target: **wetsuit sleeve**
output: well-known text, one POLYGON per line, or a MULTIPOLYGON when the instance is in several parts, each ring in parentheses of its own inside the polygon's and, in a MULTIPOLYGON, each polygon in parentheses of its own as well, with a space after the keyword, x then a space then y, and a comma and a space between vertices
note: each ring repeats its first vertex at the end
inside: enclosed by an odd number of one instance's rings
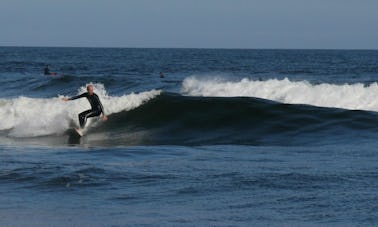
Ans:
POLYGON ((69 98, 68 100, 73 100, 85 97, 87 96, 87 93, 83 93, 83 94, 69 98))

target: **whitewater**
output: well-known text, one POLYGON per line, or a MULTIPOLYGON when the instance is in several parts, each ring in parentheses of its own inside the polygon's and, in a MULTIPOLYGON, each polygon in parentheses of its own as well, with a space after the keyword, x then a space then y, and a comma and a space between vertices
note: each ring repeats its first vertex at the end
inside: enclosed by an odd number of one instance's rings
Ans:
MULTIPOLYGON (((3 119, 0 123, 0 130, 7 130, 9 136, 16 137, 32 137, 58 134, 62 134, 68 129, 78 125, 78 113, 91 108, 88 102, 85 98, 67 102, 62 101, 63 96, 59 94, 56 98, 37 98, 21 97, 10 99, 0 99, 0 118, 3 119)), ((138 93, 132 93, 120 96, 109 96, 106 91, 104 85, 100 83, 88 83, 93 84, 95 93, 97 94, 105 107, 106 114, 109 115, 123 111, 128 111, 137 107, 159 95, 162 91, 158 90, 154 90, 138 93)), ((87 84, 79 88, 77 94, 85 93, 87 84)), ((90 126, 92 121, 97 121, 92 118, 87 122, 90 126)))
POLYGON ((349 109, 350 110, 357 110, 378 111, 378 83, 376 82, 366 85, 362 83, 348 84, 331 84, 327 83, 313 84, 307 81, 292 81, 287 78, 281 80, 277 79, 270 79, 265 81, 253 80, 246 78, 236 81, 228 81, 219 77, 214 78, 200 79, 196 77, 188 77, 183 82, 182 91, 185 95, 208 97, 255 97, 279 102, 287 104, 304 104, 323 107, 349 109))

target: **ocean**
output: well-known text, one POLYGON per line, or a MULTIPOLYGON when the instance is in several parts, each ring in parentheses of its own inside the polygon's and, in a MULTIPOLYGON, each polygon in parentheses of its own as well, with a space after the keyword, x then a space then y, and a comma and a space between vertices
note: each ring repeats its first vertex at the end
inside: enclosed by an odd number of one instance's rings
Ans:
POLYGON ((0 226, 282 226, 378 226, 378 63, 378 50, 296 50, 182 49, 79 48, 0 47, 0 226), (86 135, 79 138, 71 130, 78 125, 77 114, 91 107, 85 98, 64 103, 61 98, 74 96, 85 92, 87 84, 93 84, 109 119, 104 123, 98 118, 91 118, 88 122, 86 135), (45 64, 50 64, 54 76, 42 75, 45 64))

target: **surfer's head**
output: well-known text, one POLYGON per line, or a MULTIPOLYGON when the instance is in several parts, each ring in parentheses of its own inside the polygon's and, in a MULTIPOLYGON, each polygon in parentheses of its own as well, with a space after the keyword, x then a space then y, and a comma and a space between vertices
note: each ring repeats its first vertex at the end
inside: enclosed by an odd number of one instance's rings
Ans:
POLYGON ((93 91, 94 89, 92 84, 88 84, 90 85, 87 85, 87 91, 91 96, 94 92, 93 91))

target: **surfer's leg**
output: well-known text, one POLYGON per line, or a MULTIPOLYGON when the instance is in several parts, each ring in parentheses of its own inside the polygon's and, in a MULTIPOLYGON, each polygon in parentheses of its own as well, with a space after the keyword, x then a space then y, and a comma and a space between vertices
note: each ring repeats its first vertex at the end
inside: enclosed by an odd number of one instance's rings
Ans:
POLYGON ((87 118, 92 117, 98 116, 102 113, 100 111, 96 110, 88 110, 86 111, 85 111, 79 114, 79 120, 81 129, 82 127, 83 129, 86 123, 87 119, 87 118))
POLYGON ((93 110, 85 116, 87 117, 85 118, 95 117, 100 115, 101 113, 102 112, 97 110, 93 110))
POLYGON ((89 114, 93 111, 91 110, 87 110, 79 114, 78 118, 79 116, 79 120, 80 126, 82 128, 84 128, 84 127, 86 123, 88 113, 89 114))

